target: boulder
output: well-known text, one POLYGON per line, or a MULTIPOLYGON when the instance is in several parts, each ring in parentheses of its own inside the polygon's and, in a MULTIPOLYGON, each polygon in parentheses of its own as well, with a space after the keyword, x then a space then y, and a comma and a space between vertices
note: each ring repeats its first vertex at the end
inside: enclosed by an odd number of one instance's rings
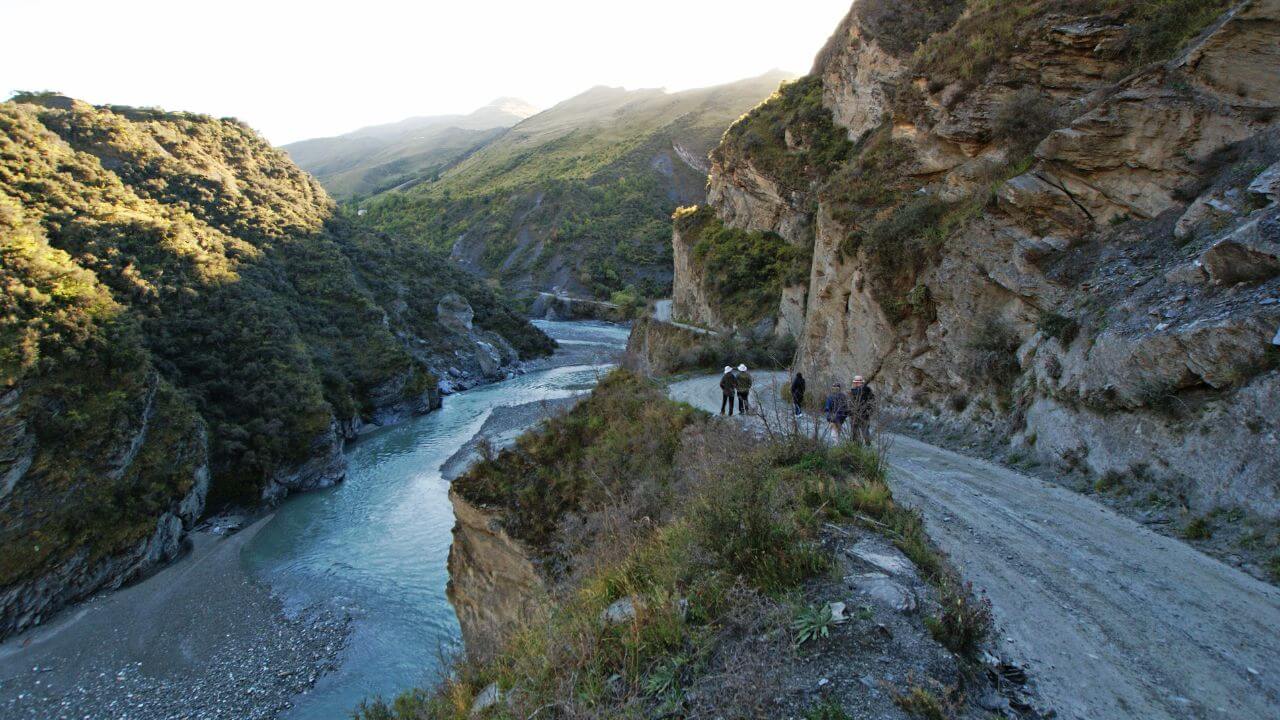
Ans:
POLYGON ((909 576, 914 575, 914 566, 901 552, 893 548, 866 541, 862 541, 845 550, 848 554, 861 560, 889 575, 902 575, 909 576))
POLYGON ((866 596, 877 603, 901 613, 910 613, 915 611, 918 606, 918 602, 914 592, 909 588, 882 573, 873 573, 855 574, 846 578, 854 590, 866 596))
POLYGON ((485 687, 476 697, 469 712, 469 717, 477 717, 483 714, 485 711, 501 702, 503 694, 496 682, 494 682, 485 687))
POLYGON ((1280 210, 1246 223, 1226 237, 1218 241, 1201 255, 1199 261, 1215 284, 1224 285, 1265 280, 1280 274, 1280 210))
POLYGON ((448 293, 437 303, 437 316, 441 323, 451 329, 461 332, 468 332, 472 330, 473 324, 474 311, 466 299, 456 293, 448 293))
POLYGON ((600 618, 605 625, 610 626, 622 624, 630 622, 635 619, 637 612, 634 600, 630 597, 618 599, 601 612, 600 618))

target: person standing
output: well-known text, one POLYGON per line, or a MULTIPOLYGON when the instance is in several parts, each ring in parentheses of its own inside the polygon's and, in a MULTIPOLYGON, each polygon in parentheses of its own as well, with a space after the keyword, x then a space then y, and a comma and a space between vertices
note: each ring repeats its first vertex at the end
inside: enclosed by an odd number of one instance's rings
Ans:
POLYGON ((722 391, 722 401, 720 414, 725 416, 726 404, 728 409, 728 416, 734 415, 734 408, 736 385, 736 380, 731 366, 725 366, 723 375, 720 381, 720 387, 722 391))
POLYGON ((798 417, 802 414, 806 388, 806 382, 802 374, 798 372, 794 376, 790 389, 794 407, 794 415, 798 417))
POLYGON ((829 424, 836 439, 841 437, 843 424, 849 416, 849 397, 843 391, 839 383, 832 383, 831 391, 825 399, 823 409, 826 419, 829 424))
POLYGON ((738 372, 735 379, 736 385, 736 389, 739 405, 739 413, 744 414, 748 412, 748 398, 752 383, 752 378, 748 372, 745 364, 741 364, 737 367, 738 372))
POLYGON ((875 398, 872 390, 866 385, 865 378, 860 375, 856 375, 849 393, 850 399, 850 415, 853 421, 852 426, 853 436, 860 442, 864 444, 870 444, 870 422, 874 409, 875 398))

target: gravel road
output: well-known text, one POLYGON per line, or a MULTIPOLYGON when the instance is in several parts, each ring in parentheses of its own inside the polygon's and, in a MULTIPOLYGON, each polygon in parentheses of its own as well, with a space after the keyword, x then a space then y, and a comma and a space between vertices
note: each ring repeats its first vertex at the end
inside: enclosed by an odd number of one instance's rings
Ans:
MULTIPOLYGON (((921 508, 931 537, 950 555, 961 573, 992 600, 1001 655, 1032 667, 1044 703, 1061 717, 1077 720, 1220 718, 1270 720, 1280 717, 1280 590, 1143 526, 1065 488, 902 436, 886 435, 892 469, 890 481, 898 500, 921 508)), ((719 412, 718 374, 672 384, 668 394, 705 410, 719 412)), ((752 373, 767 414, 779 405, 783 373, 752 373)))

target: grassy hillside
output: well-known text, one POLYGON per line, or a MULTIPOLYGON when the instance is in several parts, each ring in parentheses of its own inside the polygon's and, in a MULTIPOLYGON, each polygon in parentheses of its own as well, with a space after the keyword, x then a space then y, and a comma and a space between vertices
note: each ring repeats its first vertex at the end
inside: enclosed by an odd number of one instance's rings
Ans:
POLYGON ((270 479, 312 458, 318 443, 332 444, 334 421, 368 416, 380 405, 419 401, 435 388, 429 362, 474 342, 436 321, 435 304, 445 293, 456 292, 471 300, 479 327, 503 333, 525 356, 548 352, 552 343, 482 286, 419 246, 351 228, 319 185, 244 125, 205 116, 85 104, 52 95, 22 95, 0 106, 0 323, 0 542, 6 549, 0 567, 0 588, 40 574, 60 559, 85 550, 95 557, 122 550, 150 531, 158 511, 188 490, 195 466, 205 463, 206 429, 213 502, 255 502, 270 479))
POLYGON ((400 122, 364 128, 340 136, 299 141, 282 147, 298 166, 316 176, 328 192, 340 199, 357 199, 417 182, 434 180, 446 169, 536 111, 520 100, 500 99, 469 114, 410 118, 400 122))
POLYGON ((733 121, 773 92, 786 75, 772 73, 732 84, 677 93, 598 87, 523 121, 452 168, 437 181, 378 196, 367 203, 366 223, 375 228, 417 239, 452 254, 468 266, 517 290, 544 289, 554 286, 601 297, 629 289, 640 294, 659 295, 670 291, 670 213, 679 205, 700 203, 705 196, 706 155, 733 121))

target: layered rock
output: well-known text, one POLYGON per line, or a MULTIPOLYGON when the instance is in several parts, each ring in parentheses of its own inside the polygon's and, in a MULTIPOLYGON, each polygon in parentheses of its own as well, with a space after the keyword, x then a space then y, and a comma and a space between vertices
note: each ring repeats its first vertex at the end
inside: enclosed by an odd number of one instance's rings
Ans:
POLYGON ((532 560, 536 555, 522 543, 508 535, 499 522, 500 514, 473 505, 451 489, 449 494, 456 520, 448 560, 449 581, 447 595, 457 614, 468 655, 480 659, 489 658, 496 652, 509 630, 530 619, 546 594, 546 585, 532 560))
MULTIPOLYGON (((1271 341, 1280 326, 1280 226, 1274 167, 1280 152, 1280 1, 1237 2, 1176 53, 1136 70, 1127 64, 1148 31, 1137 15, 1085 16, 1031 1, 1013 27, 1021 40, 971 78, 929 59, 938 47, 963 44, 965 31, 1003 9, 976 7, 921 36, 921 50, 876 31, 893 10, 855 8, 818 59, 812 74, 823 81, 823 104, 856 145, 839 168, 812 180, 809 204, 793 202, 780 188, 786 179, 760 172, 764 151, 746 145, 717 151, 711 186, 715 211, 727 225, 791 236, 798 227, 813 227, 814 239, 797 365, 813 378, 865 375, 892 404, 1003 434, 1026 453, 1094 472, 1145 472, 1185 488, 1193 505, 1242 504, 1274 517, 1280 510, 1280 483, 1271 468, 1280 460, 1280 422, 1264 408, 1276 402, 1278 355, 1271 341)), ((696 268, 676 266, 676 286, 697 287, 696 268)), ((787 151, 802 160, 808 151, 787 137, 787 151)))

